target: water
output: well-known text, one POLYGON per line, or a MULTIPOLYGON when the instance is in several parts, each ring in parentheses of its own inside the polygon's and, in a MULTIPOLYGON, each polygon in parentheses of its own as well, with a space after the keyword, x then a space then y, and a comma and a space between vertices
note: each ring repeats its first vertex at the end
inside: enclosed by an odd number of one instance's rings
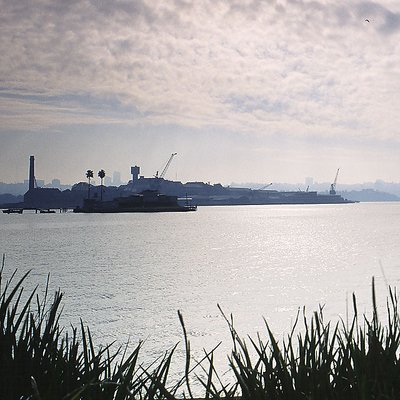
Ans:
MULTIPOLYGON (((228 314, 233 313, 237 330, 243 336, 265 331, 263 316, 278 337, 289 332, 299 307, 305 306, 311 312, 317 309, 319 304, 325 304, 325 319, 346 318, 346 300, 355 292, 359 302, 359 309, 369 311, 371 301, 371 280, 374 275, 383 310, 387 283, 396 286, 400 278, 400 203, 368 203, 364 204, 328 205, 201 207, 194 213, 122 214, 46 214, 0 215, 0 252, 6 253, 6 275, 18 268, 19 274, 32 269, 27 286, 32 287, 40 283, 40 290, 44 290, 47 274, 51 274, 51 289, 61 288, 65 295, 62 323, 78 325, 80 318, 90 326, 96 342, 105 344, 115 340, 119 343, 135 343, 146 338, 143 354, 144 360, 153 360, 183 338, 176 310, 182 311, 195 357, 200 357, 203 348, 210 349, 222 340, 216 362, 226 365, 226 355, 231 348, 228 329, 217 304, 228 314)), ((184 351, 181 345, 178 349, 178 360, 184 351)))

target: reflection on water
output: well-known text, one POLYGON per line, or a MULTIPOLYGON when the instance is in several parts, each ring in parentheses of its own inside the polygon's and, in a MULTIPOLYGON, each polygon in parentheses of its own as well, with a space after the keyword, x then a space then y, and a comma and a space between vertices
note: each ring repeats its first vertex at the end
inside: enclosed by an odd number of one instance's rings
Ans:
POLYGON ((203 347, 209 349, 223 341, 219 354, 226 366, 225 355, 230 350, 229 332, 217 307, 219 303, 227 314, 233 313, 237 329, 242 336, 264 330, 263 316, 278 335, 288 332, 299 307, 304 306, 311 312, 320 304, 325 304, 326 318, 335 318, 346 313, 346 297, 356 291, 361 311, 370 305, 371 277, 376 276, 378 291, 384 298, 386 294, 385 279, 392 285, 397 285, 400 278, 400 203, 378 204, 342 205, 200 207, 196 213, 134 214, 44 214, 0 215, 0 252, 7 253, 6 274, 18 268, 21 274, 32 268, 29 284, 45 286, 46 277, 50 271, 52 289, 60 287, 65 293, 62 323, 77 325, 80 318, 91 327, 97 343, 122 342, 146 339, 145 352, 150 360, 182 339, 177 310, 182 311, 193 348, 200 354, 203 347))

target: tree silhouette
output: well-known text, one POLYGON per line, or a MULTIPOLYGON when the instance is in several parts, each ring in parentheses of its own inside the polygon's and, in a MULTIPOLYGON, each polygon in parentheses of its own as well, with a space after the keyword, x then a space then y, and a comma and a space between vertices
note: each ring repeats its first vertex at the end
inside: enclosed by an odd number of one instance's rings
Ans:
POLYGON ((91 178, 93 178, 94 174, 93 176, 93 171, 91 170, 87 170, 86 173, 86 177, 88 180, 88 199, 90 199, 91 180, 91 178))
POLYGON ((101 197, 101 201, 102 201, 103 189, 103 180, 105 176, 106 175, 104 170, 102 168, 98 173, 98 177, 100 177, 101 181, 101 194, 100 192, 101 197))

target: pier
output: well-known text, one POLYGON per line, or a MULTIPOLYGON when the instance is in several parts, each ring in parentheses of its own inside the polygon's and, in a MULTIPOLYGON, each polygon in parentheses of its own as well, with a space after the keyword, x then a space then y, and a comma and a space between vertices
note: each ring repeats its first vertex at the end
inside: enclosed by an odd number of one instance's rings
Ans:
POLYGON ((34 211, 36 215, 37 213, 44 214, 48 214, 63 213, 72 212, 73 208, 7 208, 2 210, 3 213, 8 214, 23 214, 24 211, 34 211))

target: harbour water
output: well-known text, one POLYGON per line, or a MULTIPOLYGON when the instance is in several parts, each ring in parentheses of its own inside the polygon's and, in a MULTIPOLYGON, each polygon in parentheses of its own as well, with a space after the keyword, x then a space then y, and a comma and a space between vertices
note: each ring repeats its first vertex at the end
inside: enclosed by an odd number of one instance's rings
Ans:
POLYGON ((182 311, 194 353, 199 358, 203 348, 210 349, 222 341, 217 354, 218 362, 227 365, 226 355, 231 348, 228 329, 217 304, 228 314, 233 313, 236 328, 241 335, 265 333, 264 318, 278 337, 289 332, 299 308, 305 306, 310 313, 325 304, 325 319, 346 319, 347 301, 353 292, 357 295, 359 310, 369 312, 371 301, 371 279, 375 277, 382 312, 387 291, 386 285, 398 286, 400 278, 400 203, 363 203, 339 205, 309 205, 201 207, 195 213, 124 214, 44 214, 0 215, 0 253, 6 253, 5 277, 9 276, 17 267, 19 276, 31 269, 26 285, 28 290, 38 284, 42 292, 49 272, 51 291, 60 288, 65 294, 61 324, 78 326, 80 318, 91 328, 96 343, 135 343, 144 339, 143 358, 153 360, 183 338, 176 310, 182 311))

